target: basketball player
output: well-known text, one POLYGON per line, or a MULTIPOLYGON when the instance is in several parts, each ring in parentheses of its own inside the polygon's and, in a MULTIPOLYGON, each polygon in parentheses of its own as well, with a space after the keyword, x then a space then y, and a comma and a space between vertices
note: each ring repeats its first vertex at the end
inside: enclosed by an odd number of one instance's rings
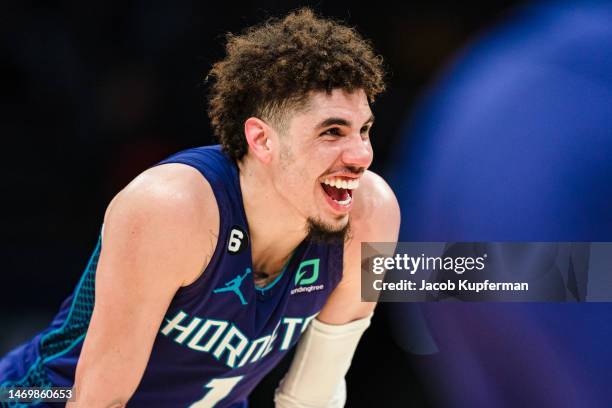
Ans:
POLYGON ((339 407, 345 403, 344 377, 360 337, 368 325, 375 304, 360 302, 360 242, 365 241, 396 241, 399 228, 399 208, 392 192, 381 178, 367 170, 373 159, 369 135, 374 120, 369 104, 384 88, 381 60, 355 31, 304 9, 228 38, 226 58, 212 66, 209 115, 222 146, 201 147, 178 153, 138 176, 112 200, 106 212, 100 240, 78 285, 49 328, 0 361, 1 386, 75 386, 77 398, 69 407, 245 407, 248 394, 301 337, 291 368, 275 393, 276 407, 339 407))

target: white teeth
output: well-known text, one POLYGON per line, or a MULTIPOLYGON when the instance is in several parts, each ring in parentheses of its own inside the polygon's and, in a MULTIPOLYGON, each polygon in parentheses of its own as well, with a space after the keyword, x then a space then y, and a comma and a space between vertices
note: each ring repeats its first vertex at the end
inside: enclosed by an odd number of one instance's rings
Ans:
POLYGON ((323 183, 331 186, 337 188, 348 189, 353 190, 358 188, 359 186, 359 179, 353 179, 349 180, 338 178, 333 178, 331 179, 324 179, 323 183))
POLYGON ((339 201, 335 200, 339 205, 346 206, 350 204, 352 200, 352 196, 349 195, 345 200, 339 201))

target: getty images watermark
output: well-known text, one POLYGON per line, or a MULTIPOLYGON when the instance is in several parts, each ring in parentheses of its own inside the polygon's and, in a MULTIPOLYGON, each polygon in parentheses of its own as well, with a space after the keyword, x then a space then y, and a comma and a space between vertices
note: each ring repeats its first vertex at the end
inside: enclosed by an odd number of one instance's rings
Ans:
POLYGON ((403 242, 398 244, 384 243, 362 243, 362 300, 367 301, 511 301, 612 301, 612 243, 593 243, 491 242, 457 242, 427 243, 403 242))
MULTIPOLYGON (((419 270, 428 271, 451 271, 459 275, 469 271, 482 271, 485 267, 486 253, 479 257, 456 257, 426 256, 422 254, 416 257, 405 254, 397 254, 391 257, 377 256, 372 259, 373 266, 371 271, 375 274, 381 275, 387 270, 405 271, 413 275, 419 270)), ((483 281, 471 282, 467 279, 460 279, 456 282, 451 280, 439 282, 432 282, 426 279, 419 279, 420 286, 414 280, 402 279, 398 282, 385 282, 381 277, 373 282, 374 290, 396 290, 429 291, 433 290, 450 291, 454 290, 479 292, 484 290, 525 291, 529 288, 528 282, 492 282, 487 279, 483 281)))

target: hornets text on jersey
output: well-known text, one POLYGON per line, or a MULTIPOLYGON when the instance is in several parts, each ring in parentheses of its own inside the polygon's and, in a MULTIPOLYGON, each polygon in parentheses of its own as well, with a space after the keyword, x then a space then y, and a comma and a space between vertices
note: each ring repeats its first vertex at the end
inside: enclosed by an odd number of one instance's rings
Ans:
MULTIPOLYGON (((249 394, 260 380, 271 370, 297 341, 341 279, 343 248, 341 244, 333 245, 304 241, 297 247, 280 274, 273 282, 262 288, 254 286, 249 232, 241 194, 237 165, 217 146, 190 149, 176 154, 159 163, 182 163, 196 168, 212 186, 219 209, 220 227, 216 249, 203 274, 189 286, 183 287, 175 294, 159 330, 142 380, 128 403, 129 407, 244 407, 249 394)), ((96 267, 102 244, 100 239, 73 294, 64 301, 58 314, 48 328, 0 360, 0 386, 73 386, 76 367, 94 305, 96 267)))

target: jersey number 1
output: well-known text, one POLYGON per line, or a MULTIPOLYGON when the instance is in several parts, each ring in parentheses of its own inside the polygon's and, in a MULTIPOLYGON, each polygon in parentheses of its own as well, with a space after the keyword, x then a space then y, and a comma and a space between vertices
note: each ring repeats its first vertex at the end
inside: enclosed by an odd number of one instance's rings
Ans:
POLYGON ((216 403, 226 397, 243 377, 244 376, 238 376, 232 377, 218 379, 213 379, 206 384, 205 387, 210 389, 202 399, 193 403, 189 408, 210 408, 214 407, 216 403))

